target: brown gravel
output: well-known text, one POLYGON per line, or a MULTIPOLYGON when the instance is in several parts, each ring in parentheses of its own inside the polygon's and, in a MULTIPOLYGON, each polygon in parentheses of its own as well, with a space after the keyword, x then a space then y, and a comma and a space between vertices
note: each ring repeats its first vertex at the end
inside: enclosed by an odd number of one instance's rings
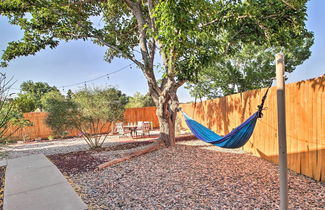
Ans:
MULTIPOLYGON (((208 150, 195 146, 178 145, 172 148, 165 148, 127 161, 101 171, 92 170, 99 164, 116 157, 116 154, 105 153, 105 159, 101 156, 94 156, 95 152, 77 152, 50 156, 51 160, 58 166, 61 171, 68 175, 81 195, 85 203, 89 205, 91 209, 243 209, 279 209, 279 193, 278 166, 256 157, 246 154, 239 154, 208 150)), ((309 178, 289 171, 289 209, 325 209, 325 184, 317 182, 309 178)), ((131 145, 125 145, 114 149, 130 149, 131 145)))
POLYGON ((92 150, 73 152, 68 153, 61 155, 51 155, 47 156, 51 161, 59 167, 61 171, 65 174, 70 176, 76 174, 95 170, 98 165, 106 161, 106 159, 100 158, 97 154, 107 154, 107 152, 111 151, 128 150, 152 143, 149 141, 144 142, 138 142, 116 145, 109 147, 101 148, 96 150, 92 150))
POLYGON ((3 208, 4 191, 5 177, 5 173, 6 167, 4 166, 2 167, 0 167, 0 209, 2 210, 3 208))

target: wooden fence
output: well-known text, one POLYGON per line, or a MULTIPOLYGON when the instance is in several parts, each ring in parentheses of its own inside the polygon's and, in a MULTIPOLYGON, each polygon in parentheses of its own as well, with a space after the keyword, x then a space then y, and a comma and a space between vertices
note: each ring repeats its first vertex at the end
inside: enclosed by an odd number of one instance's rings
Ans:
MULTIPOLYGON (((46 139, 50 136, 54 136, 53 132, 47 125, 45 121, 47 117, 48 113, 44 112, 33 112, 29 113, 24 113, 24 117, 32 122, 33 126, 24 127, 12 135, 11 139, 23 140, 46 139)), ((141 108, 130 108, 125 110, 124 117, 124 123, 134 123, 138 121, 151 121, 154 128, 159 127, 158 119, 155 113, 156 109, 155 107, 145 107, 141 108)), ((106 123, 100 131, 100 133, 107 133, 111 132, 114 126, 110 123, 106 123)), ((80 131, 75 130, 68 130, 68 136, 78 136, 80 131)))
MULTIPOLYGON (((288 167, 292 170, 321 181, 325 182, 325 75, 318 78, 286 85, 286 113, 288 167)), ((257 110, 257 105, 259 105, 266 89, 260 89, 246 92, 203 102, 195 104, 185 104, 181 105, 184 111, 191 117, 213 130, 222 135, 227 133, 240 124, 253 113, 257 110)), ((249 142, 242 149, 254 155, 278 164, 277 114, 276 99, 276 87, 272 87, 266 100, 265 105, 264 117, 258 120, 256 126, 255 130, 249 142)), ((186 127, 185 122, 182 120, 182 126, 186 127)))
POLYGON ((125 110, 124 117, 124 122, 131 122, 129 123, 140 121, 148 121, 152 122, 154 128, 158 128, 159 127, 159 123, 158 119, 156 115, 156 107, 144 107, 142 108, 129 108, 125 110))

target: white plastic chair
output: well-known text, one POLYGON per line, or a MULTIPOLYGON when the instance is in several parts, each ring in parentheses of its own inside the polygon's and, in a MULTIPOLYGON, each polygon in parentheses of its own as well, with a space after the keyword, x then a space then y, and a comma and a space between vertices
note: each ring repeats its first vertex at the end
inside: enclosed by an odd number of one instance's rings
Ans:
POLYGON ((145 136, 146 133, 149 137, 150 136, 150 132, 151 126, 150 122, 146 121, 144 122, 142 122, 142 124, 141 129, 136 130, 141 132, 139 133, 143 136, 145 136))
POLYGON ((121 136, 123 136, 130 133, 130 131, 124 129, 123 124, 123 122, 119 122, 121 123, 116 123, 115 125, 115 129, 117 133, 121 136))

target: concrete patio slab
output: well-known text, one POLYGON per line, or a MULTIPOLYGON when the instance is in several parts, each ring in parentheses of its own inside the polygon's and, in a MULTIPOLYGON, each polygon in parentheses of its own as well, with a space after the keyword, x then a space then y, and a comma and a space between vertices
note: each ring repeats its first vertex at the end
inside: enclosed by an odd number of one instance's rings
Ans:
POLYGON ((39 155, 35 155, 14 159, 8 160, 8 163, 6 173, 4 200, 4 210, 41 210, 45 209, 50 210, 72 210, 87 209, 87 207, 66 180, 54 164, 49 161, 43 154, 39 155))

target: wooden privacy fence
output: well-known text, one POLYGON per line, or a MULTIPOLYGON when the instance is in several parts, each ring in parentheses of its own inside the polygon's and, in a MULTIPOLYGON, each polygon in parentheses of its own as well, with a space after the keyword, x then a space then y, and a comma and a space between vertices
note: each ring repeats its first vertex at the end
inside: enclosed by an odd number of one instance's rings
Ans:
MULTIPOLYGON (((11 139, 23 140, 46 139, 50 136, 54 136, 53 132, 47 125, 45 121, 47 117, 48 113, 46 112, 33 112, 29 113, 24 113, 24 117, 32 122, 33 126, 24 127, 12 135, 11 139)), ((124 123, 134 123, 138 121, 148 121, 152 122, 154 128, 159 127, 158 119, 155 113, 156 109, 155 107, 145 107, 141 108, 130 108, 125 110, 124 117, 124 123)), ((107 133, 111 132, 114 127, 115 126, 109 123, 106 123, 100 131, 100 133, 107 133)), ((76 136, 80 135, 80 132, 76 130, 68 130, 68 136, 76 136)))
MULTIPOLYGON (((51 129, 47 125, 45 121, 49 113, 45 112, 31 112, 29 113, 24 113, 24 117, 32 122, 32 126, 23 127, 23 128, 19 130, 11 136, 12 139, 21 140, 33 140, 46 139, 52 136, 54 137, 55 135, 51 129)), ((99 123, 99 133, 107 133, 111 131, 112 127, 111 123, 99 123)), ((67 131, 67 136, 71 137, 74 136, 79 136, 81 132, 75 129, 72 129, 67 131)))
POLYGON ((132 123, 139 121, 148 121, 152 122, 154 128, 158 128, 159 127, 159 123, 158 119, 156 115, 156 107, 143 107, 141 108, 129 108, 125 110, 124 117, 124 122, 128 122, 132 123))
MULTIPOLYGON (((288 165, 289 169, 321 181, 325 182, 325 76, 313 79, 286 85, 286 114, 288 165)), ((180 105, 188 115, 204 125, 222 135, 229 133, 234 128, 240 124, 257 110, 257 105, 261 104, 261 99, 267 89, 260 89, 202 102, 195 104, 186 104, 180 105)), ((254 155, 278 164, 277 114, 276 99, 276 87, 272 87, 265 102, 266 109, 263 118, 258 119, 255 130, 250 140, 242 149, 254 155)), ((186 128, 185 122, 182 120, 182 126, 186 128)))

